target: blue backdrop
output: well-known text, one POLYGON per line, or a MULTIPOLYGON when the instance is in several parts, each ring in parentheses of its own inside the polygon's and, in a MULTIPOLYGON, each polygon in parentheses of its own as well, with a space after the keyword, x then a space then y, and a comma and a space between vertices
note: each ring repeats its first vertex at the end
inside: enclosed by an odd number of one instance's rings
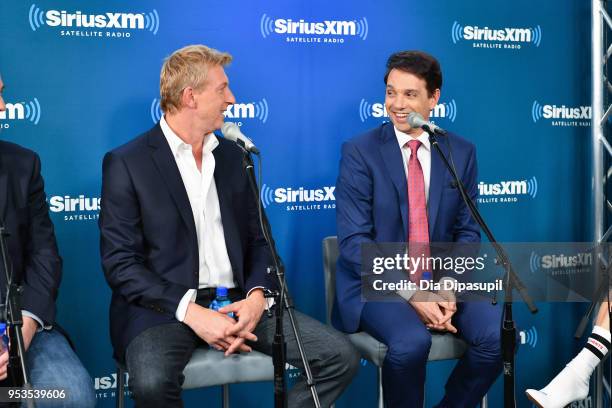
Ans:
MULTIPOLYGON (((59 299, 59 321, 68 329, 95 384, 100 406, 113 406, 116 387, 108 330, 109 291, 100 268, 97 223, 103 153, 150 128, 159 118, 159 72, 163 58, 179 47, 197 42, 232 53, 235 60, 227 70, 238 104, 228 109, 227 120, 238 122, 263 152, 265 163, 262 195, 287 272, 288 281, 298 308, 324 321, 325 314, 321 249, 321 238, 335 234, 335 201, 331 193, 318 203, 286 199, 288 190, 334 190, 341 142, 386 120, 383 77, 386 58, 394 51, 419 48, 439 57, 444 74, 441 102, 432 113, 435 122, 471 140, 478 146, 480 209, 500 241, 590 241, 590 76, 590 4, 585 0, 445 1, 245 1, 116 1, 1 1, 0 6, 0 68, 6 87, 7 112, 0 116, 1 137, 38 151, 42 159, 47 195, 65 267, 59 299), (496 192, 503 183, 513 187, 496 192)), ((540 304, 540 314, 532 317, 521 303, 516 305, 514 314, 522 331, 517 363, 518 406, 529 406, 522 389, 543 386, 581 345, 571 337, 585 304, 540 304)), ((372 407, 376 399, 375 368, 366 363, 337 407, 372 407)), ((272 383, 232 385, 232 397, 242 407, 272 406, 272 383)), ((430 363, 427 386, 427 407, 441 398, 444 382, 454 363, 430 363)), ((219 402, 219 390, 207 389, 186 392, 186 400, 219 402)), ((499 380, 490 393, 492 407, 501 406, 501 384, 499 380)))

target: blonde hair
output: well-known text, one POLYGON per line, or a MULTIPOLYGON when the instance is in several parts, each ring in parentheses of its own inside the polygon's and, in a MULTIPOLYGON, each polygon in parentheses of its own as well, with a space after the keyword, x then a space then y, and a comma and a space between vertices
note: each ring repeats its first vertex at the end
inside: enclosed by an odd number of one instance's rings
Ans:
POLYGON ((200 91, 205 84, 209 67, 216 65, 224 66, 230 63, 232 59, 231 55, 203 45, 190 45, 177 50, 165 59, 161 70, 160 79, 160 93, 161 99, 160 103, 162 111, 171 113, 180 109, 182 91, 188 86, 200 91))

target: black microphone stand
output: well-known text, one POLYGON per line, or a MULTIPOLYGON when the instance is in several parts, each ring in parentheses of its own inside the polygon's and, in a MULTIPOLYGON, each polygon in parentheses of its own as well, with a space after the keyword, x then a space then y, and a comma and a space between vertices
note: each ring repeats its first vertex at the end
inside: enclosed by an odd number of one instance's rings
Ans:
MULTIPOLYGON (((22 329, 23 322, 20 301, 20 297, 22 288, 12 280, 14 273, 6 245, 6 238, 10 235, 0 220, 0 250, 7 284, 6 295, 3 313, 3 318, 7 323, 7 327, 10 328, 9 334, 10 340, 10 344, 17 347, 10 347, 9 352, 9 356, 8 373, 13 382, 12 386, 22 387, 28 390, 34 389, 29 381, 25 359, 25 350, 22 329)), ((34 408, 34 400, 28 397, 25 401, 29 408, 34 408)))
MULTIPOLYGON (((504 386, 504 408, 516 408, 515 385, 515 361, 516 339, 516 328, 512 314, 513 290, 516 289, 527 305, 531 313, 537 313, 537 309, 529 296, 525 287, 516 274, 510 261, 504 250, 494 237, 476 206, 468 195, 454 167, 449 162, 439 146, 435 133, 425 124, 422 128, 429 134, 429 141, 439 154, 456 183, 462 198, 474 219, 482 229, 497 253, 497 261, 506 271, 504 278, 505 293, 501 342, 502 343, 504 386)), ((451 159, 450 141, 447 140, 451 159)))
MULTIPOLYGON (((254 197, 257 202, 261 228, 272 255, 273 265, 268 267, 268 273, 273 273, 276 277, 280 290, 273 292, 276 305, 275 309, 276 327, 273 346, 274 382, 274 394, 275 408, 287 408, 287 396, 285 376, 286 354, 286 345, 283 332, 283 311, 286 309, 293 331, 306 376, 306 383, 310 389, 315 407, 320 408, 321 406, 308 360, 304 350, 299 328, 293 312, 293 305, 288 295, 286 286, 284 265, 277 251, 275 242, 272 235, 270 225, 265 212, 262 207, 258 186, 254 171, 254 164, 250 153, 245 147, 242 141, 238 139, 237 144, 243 149, 243 167, 246 173, 254 197)), ((270 297, 269 293, 266 297, 270 297)))

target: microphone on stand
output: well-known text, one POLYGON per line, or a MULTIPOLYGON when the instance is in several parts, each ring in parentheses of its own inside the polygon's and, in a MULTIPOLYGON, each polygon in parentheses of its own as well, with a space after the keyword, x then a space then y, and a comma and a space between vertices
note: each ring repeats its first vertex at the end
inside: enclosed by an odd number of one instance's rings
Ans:
POLYGON ((249 152, 254 154, 259 155, 260 152, 255 145, 252 140, 243 134, 240 129, 235 123, 229 122, 224 122, 221 128, 221 132, 226 139, 233 141, 249 152))
POLYGON ((426 131, 440 135, 445 135, 447 132, 443 129, 439 127, 431 122, 426 121, 419 113, 415 112, 408 113, 407 120, 408 124, 413 128, 420 128, 426 131))

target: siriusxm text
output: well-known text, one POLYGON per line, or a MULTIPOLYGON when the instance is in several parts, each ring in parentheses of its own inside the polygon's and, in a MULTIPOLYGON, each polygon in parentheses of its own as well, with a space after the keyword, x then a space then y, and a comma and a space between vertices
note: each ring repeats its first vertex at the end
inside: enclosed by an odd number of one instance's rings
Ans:
POLYGON ((305 189, 301 186, 299 189, 285 188, 277 188, 274 192, 275 202, 280 203, 307 202, 336 201, 335 200, 334 190, 335 192, 335 186, 326 186, 321 189, 305 189))
POLYGON ((467 40, 479 40, 515 42, 532 42, 532 33, 530 29, 526 28, 515 28, 491 29, 488 27, 480 28, 477 26, 465 26, 463 30, 463 38, 467 40))
POLYGON ((332 35, 345 36, 349 35, 353 36, 356 35, 356 23, 353 21, 334 21, 326 20, 322 22, 307 22, 301 18, 298 22, 291 19, 276 19, 274 23, 274 31, 279 34, 294 34, 317 35, 332 35))
POLYGON ((126 29, 145 29, 145 20, 143 14, 123 13, 114 13, 108 12, 104 14, 84 14, 78 10, 74 13, 69 13, 65 11, 53 10, 48 10, 45 15, 47 25, 54 27, 60 26, 65 27, 107 28, 126 29))
POLYGON ((557 268, 564 267, 587 266, 592 265, 592 253, 579 253, 575 255, 569 256, 563 254, 555 255, 548 255, 542 256, 541 263, 542 268, 547 269, 557 268))
POLYGON ((9 120, 16 119, 22 120, 25 116, 25 109, 23 104, 19 103, 14 104, 10 103, 6 103, 6 111, 0 111, 0 119, 4 120, 9 119, 9 120))
POLYGON ((501 181, 500 183, 496 183, 488 184, 481 181, 478 185, 479 196, 502 195, 509 195, 524 194, 528 194, 527 186, 527 182, 523 180, 524 181, 501 181))
POLYGON ((591 106, 567 107, 563 105, 559 107, 555 105, 544 105, 542 108, 542 116, 547 119, 591 119, 592 111, 591 106))
POLYGON ((53 196, 49 198, 49 207, 51 211, 56 213, 61 212, 73 212, 96 211, 100 211, 100 198, 94 197, 85 197, 85 195, 80 195, 76 197, 67 196, 53 196))
MULTIPOLYGON (((385 117, 386 119, 389 115, 385 105, 382 103, 374 103, 372 105, 371 112, 373 117, 378 118, 385 117)), ((447 115, 447 109, 445 103, 438 103, 430 112, 430 117, 435 118, 445 118, 447 115)))

